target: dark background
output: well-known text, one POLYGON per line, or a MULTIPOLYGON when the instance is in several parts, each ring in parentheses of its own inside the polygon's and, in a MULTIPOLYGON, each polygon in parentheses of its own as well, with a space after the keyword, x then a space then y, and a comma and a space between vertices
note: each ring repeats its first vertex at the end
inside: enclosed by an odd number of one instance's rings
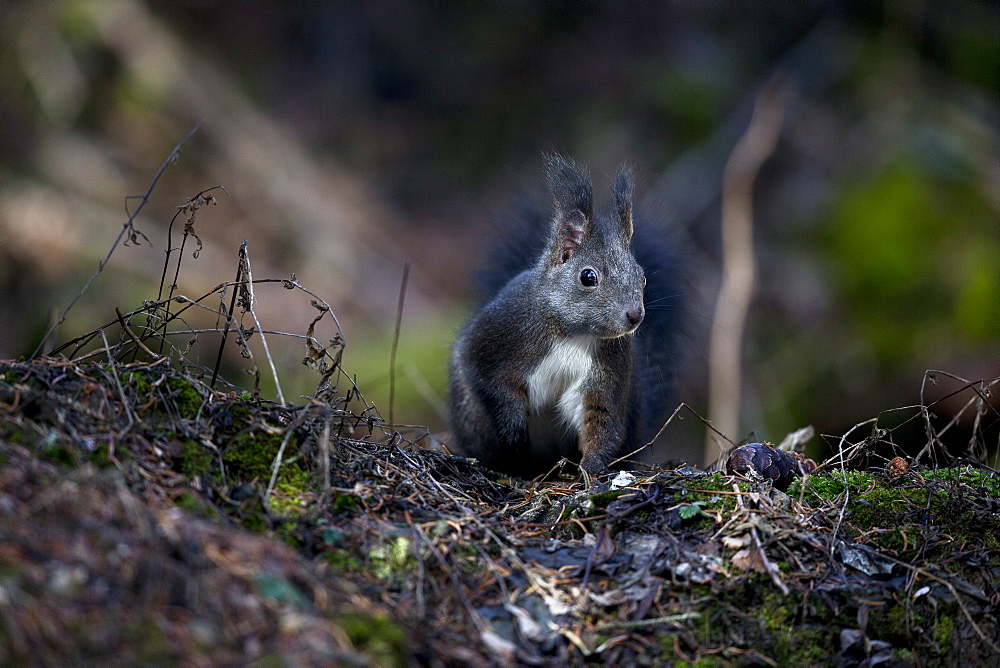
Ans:
MULTIPOLYGON (((470 309, 470 274, 487 250, 490 224, 524 195, 543 196, 541 153, 559 149, 590 165, 600 198, 615 167, 626 158, 638 166, 638 193, 684 242, 691 275, 689 357, 682 370, 681 397, 704 412, 706 344, 720 269, 719 220, 722 172, 760 89, 780 75, 793 94, 782 136, 755 184, 754 226, 760 280, 745 334, 742 432, 775 441, 806 423, 834 436, 886 410, 919 403, 924 370, 941 369, 970 380, 1000 377, 1000 11, 995 3, 705 2, 277 3, 119 2, 2 3, 0 15, 0 358, 29 354, 106 254, 126 218, 124 196, 144 193, 163 160, 198 121, 204 123, 160 181, 137 224, 153 244, 121 248, 46 347, 79 335, 157 295, 170 217, 193 194, 220 183, 231 193, 200 213, 196 229, 205 246, 197 258, 185 255, 178 290, 197 296, 234 276, 237 246, 248 239, 255 277, 282 278, 292 274, 333 306, 348 338, 344 365, 386 415, 388 355, 403 264, 412 266, 400 341, 395 412, 398 420, 442 429, 447 348, 470 309)), ((258 292, 260 317, 276 329, 302 334, 313 316, 307 300, 277 288, 258 292)), ((275 341, 275 355, 290 398, 310 392, 299 340, 275 341)), ((702 436, 690 418, 670 436, 670 454, 699 461, 702 436)), ((944 378, 925 398, 937 398, 963 385, 944 378)), ((961 410, 970 392, 940 407, 944 415, 961 410)), ((891 426, 913 412, 884 415, 879 426, 891 426)), ((955 437, 968 440, 968 410, 955 437)))

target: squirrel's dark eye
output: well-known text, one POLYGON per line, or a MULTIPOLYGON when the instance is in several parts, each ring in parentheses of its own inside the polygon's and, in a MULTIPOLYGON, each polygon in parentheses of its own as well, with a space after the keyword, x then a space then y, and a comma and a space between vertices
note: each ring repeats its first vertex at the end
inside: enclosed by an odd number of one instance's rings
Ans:
POLYGON ((588 288, 597 286, 599 282, 599 277, 597 273, 594 269, 588 267, 583 269, 580 274, 580 278, 579 278, 581 285, 588 288))

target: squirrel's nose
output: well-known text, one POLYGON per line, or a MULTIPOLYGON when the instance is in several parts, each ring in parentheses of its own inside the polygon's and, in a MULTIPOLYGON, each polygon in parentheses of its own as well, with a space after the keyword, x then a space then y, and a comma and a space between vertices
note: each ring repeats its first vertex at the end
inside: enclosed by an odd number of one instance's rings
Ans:
POLYGON ((642 320, 644 316, 644 310, 641 305, 638 307, 630 310, 626 312, 626 317, 630 325, 634 327, 638 325, 642 320))

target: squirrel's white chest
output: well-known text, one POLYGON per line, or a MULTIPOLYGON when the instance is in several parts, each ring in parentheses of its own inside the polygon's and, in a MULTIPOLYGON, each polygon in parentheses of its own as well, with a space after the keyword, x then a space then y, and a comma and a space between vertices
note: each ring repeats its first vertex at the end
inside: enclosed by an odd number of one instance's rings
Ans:
POLYGON ((527 377, 529 412, 529 437, 534 448, 548 445, 558 448, 569 436, 575 441, 582 428, 584 415, 583 396, 584 382, 593 370, 596 339, 589 337, 576 337, 555 341, 548 352, 527 377))

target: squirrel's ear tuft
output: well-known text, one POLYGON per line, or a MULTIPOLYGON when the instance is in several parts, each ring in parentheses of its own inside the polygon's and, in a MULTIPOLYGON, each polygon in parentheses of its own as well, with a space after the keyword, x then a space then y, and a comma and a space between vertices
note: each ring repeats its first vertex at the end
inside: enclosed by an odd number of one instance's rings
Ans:
POLYGON ((552 260, 557 263, 564 263, 571 259, 576 251, 583 243, 586 233, 587 222, 580 210, 573 210, 567 215, 556 217, 555 224, 552 260))
POLYGON ((633 171, 631 167, 626 165, 622 167, 617 176, 613 186, 613 192, 615 211, 624 234, 627 239, 631 239, 633 228, 632 201, 634 186, 633 171))
POLYGON ((587 171, 572 160, 557 154, 545 155, 548 180, 555 204, 551 241, 550 262, 556 264, 566 263, 571 258, 589 234, 592 223, 593 203, 591 180, 587 171))
POLYGON ((545 156, 548 180, 555 204, 557 218, 565 217, 575 210, 579 211, 588 222, 592 218, 593 206, 593 200, 591 180, 587 171, 570 159, 554 153, 545 156))

